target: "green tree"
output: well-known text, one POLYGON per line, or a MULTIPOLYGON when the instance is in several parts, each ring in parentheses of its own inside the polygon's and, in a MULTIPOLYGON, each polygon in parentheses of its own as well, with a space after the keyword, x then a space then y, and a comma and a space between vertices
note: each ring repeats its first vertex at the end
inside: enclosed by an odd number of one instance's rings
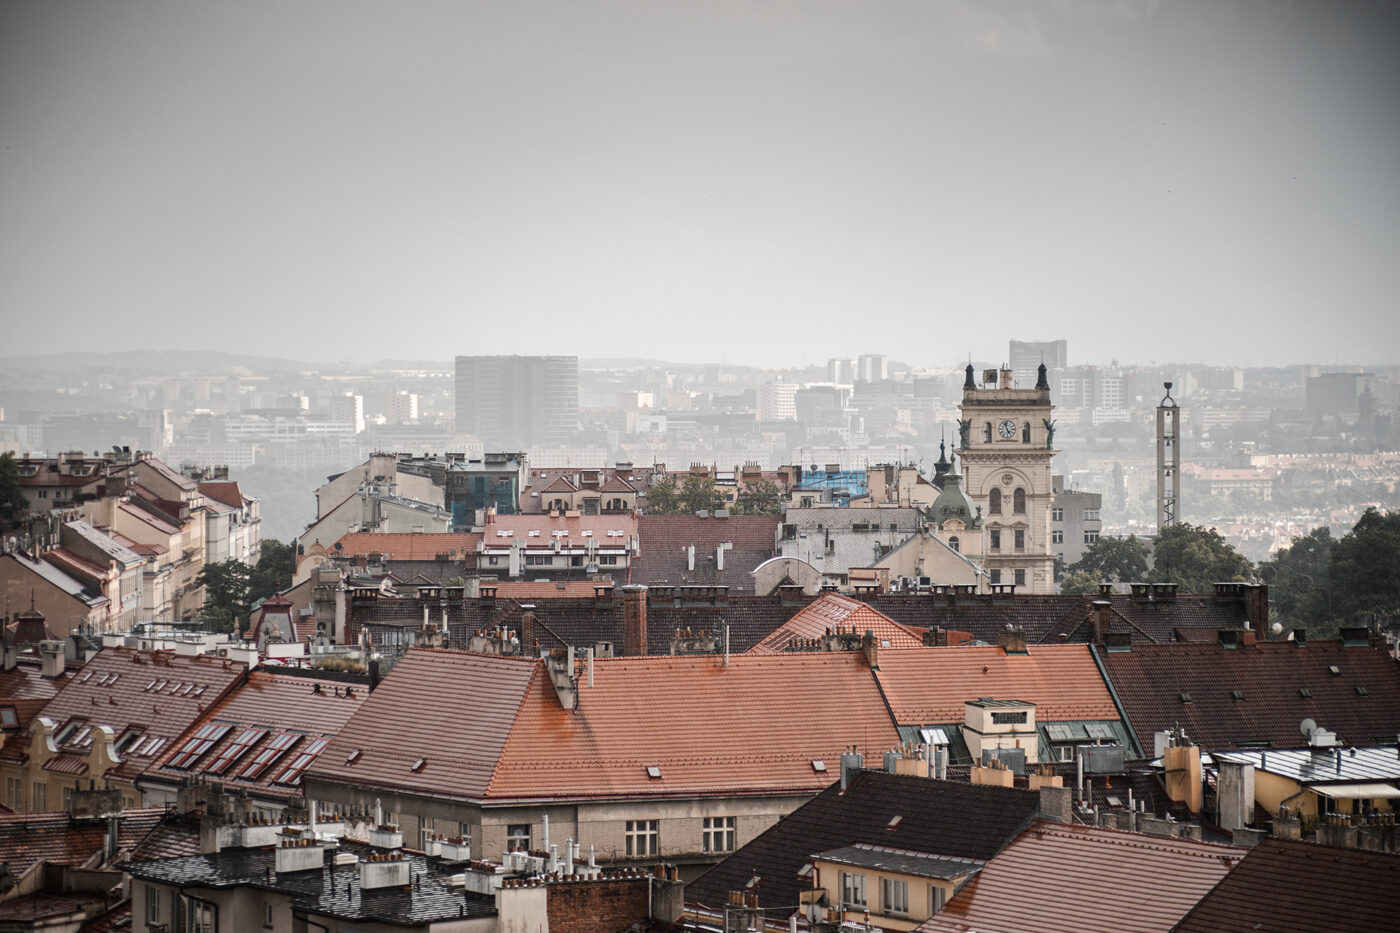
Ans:
POLYGON ((735 505, 735 510, 738 514, 749 515, 759 515, 778 514, 781 510, 781 494, 777 485, 767 480, 756 480, 745 485, 738 495, 735 505))
POLYGON ((1069 574, 1090 573, 1097 581, 1118 582, 1137 582, 1147 579, 1150 552, 1147 546, 1140 540, 1134 537, 1101 536, 1087 549, 1080 559, 1066 569, 1069 574))
POLYGON ((197 579, 198 584, 205 588, 204 614, 212 629, 221 632, 236 632, 245 626, 251 611, 251 591, 252 569, 245 563, 235 559, 205 565, 197 579))
POLYGON ((1097 594, 1100 580, 1099 576, 1090 570, 1068 572, 1060 584, 1059 591, 1065 594, 1097 594))
POLYGON ((652 514, 678 514, 680 510, 676 483, 674 477, 665 474, 651 486, 646 493, 645 500, 645 512, 652 514))
POLYGON ((692 473, 686 477, 678 496, 682 513, 693 513, 702 510, 714 510, 724 507, 724 496, 713 479, 705 475, 692 473))
POLYGON ((251 574, 250 585, 250 604, 265 599, 289 587, 295 571, 295 554, 291 546, 277 539, 262 539, 259 559, 251 574))
POLYGON ((1333 553, 1337 543, 1326 526, 1293 538, 1289 547, 1279 550, 1274 558, 1259 565, 1260 577, 1269 585, 1271 609, 1283 623, 1301 625, 1314 630, 1331 616, 1331 589, 1329 574, 1333 553))
POLYGON ((1175 582, 1183 593, 1210 593, 1215 582, 1247 581, 1253 574, 1253 565, 1228 545, 1215 529, 1180 523, 1170 525, 1157 536, 1153 550, 1153 567, 1149 575, 1150 582, 1175 582))
POLYGON ((17 522, 28 512, 28 502, 23 492, 19 479, 18 467, 13 452, 8 451, 0 454, 0 524, 9 524, 17 522))
POLYGON ((1350 532, 1337 542, 1332 550, 1328 576, 1334 617, 1347 621, 1355 612, 1394 612, 1400 609, 1400 513, 1392 512, 1383 513, 1373 508, 1368 508, 1350 532))

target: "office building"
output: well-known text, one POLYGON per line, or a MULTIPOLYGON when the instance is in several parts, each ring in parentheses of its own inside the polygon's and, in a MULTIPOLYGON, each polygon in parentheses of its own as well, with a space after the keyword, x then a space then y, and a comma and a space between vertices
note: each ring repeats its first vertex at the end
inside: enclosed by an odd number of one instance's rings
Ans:
POLYGON ((578 364, 576 356, 457 356, 456 361, 456 429, 458 433, 476 435, 489 450, 525 450, 534 446, 567 444, 578 431, 578 364))

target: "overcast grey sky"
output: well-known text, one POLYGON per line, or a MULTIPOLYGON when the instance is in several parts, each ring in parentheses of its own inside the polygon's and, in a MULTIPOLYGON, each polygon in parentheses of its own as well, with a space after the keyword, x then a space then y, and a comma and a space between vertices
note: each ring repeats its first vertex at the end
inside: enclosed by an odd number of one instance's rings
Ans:
POLYGON ((1072 361, 1368 362, 1400 357, 1400 4, 1113 2, 468 2, 7 1, 0 9, 0 353, 199 347, 314 359, 443 358, 463 352, 552 352, 786 365, 871 350, 929 366, 1005 355, 1008 338, 1068 337, 1072 361))

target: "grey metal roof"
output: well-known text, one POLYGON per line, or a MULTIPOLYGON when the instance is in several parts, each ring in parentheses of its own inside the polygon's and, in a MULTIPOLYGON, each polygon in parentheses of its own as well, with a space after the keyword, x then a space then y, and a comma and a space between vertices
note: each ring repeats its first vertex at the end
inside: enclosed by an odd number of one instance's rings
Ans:
POLYGON ((859 843, 814 854, 814 858, 894 873, 941 879, 949 879, 963 876, 981 869, 987 863, 981 860, 955 857, 859 843))
POLYGON ((56 566, 44 560, 36 560, 23 553, 15 553, 15 558, 25 566, 51 584, 78 600, 93 608, 105 605, 109 602, 108 597, 94 591, 56 566))
POLYGON ((144 558, 116 541, 111 537, 84 520, 77 520, 66 523, 66 526, 89 543, 98 548, 115 560, 126 565, 138 565, 144 562, 144 558))
POLYGON ((1283 750, 1273 749, 1214 753, 1215 761, 1247 763, 1262 771, 1288 778, 1302 784, 1349 783, 1400 780, 1400 755, 1394 747, 1337 747, 1283 750))
MULTIPOLYGON (((326 866, 321 869, 279 874, 275 869, 276 848, 229 849, 221 852, 150 861, 128 862, 122 866, 130 876, 171 886, 217 888, 248 887, 288 895, 293 909, 349 920, 374 921, 402 927, 462 917, 494 916, 494 899, 450 888, 447 879, 457 868, 445 869, 441 860, 405 850, 415 884, 408 889, 392 888, 361 892, 358 865, 326 866)), ((375 851, 370 846, 343 840, 338 850, 363 856, 375 851)))

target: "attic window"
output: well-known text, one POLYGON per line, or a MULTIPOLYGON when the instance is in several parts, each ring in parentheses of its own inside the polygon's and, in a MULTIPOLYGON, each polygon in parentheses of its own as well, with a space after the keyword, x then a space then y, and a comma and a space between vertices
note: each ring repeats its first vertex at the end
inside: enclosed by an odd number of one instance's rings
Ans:
POLYGON ((1330 674, 1333 676, 1340 676, 1341 672, 1339 667, 1336 665, 1330 665, 1328 669, 1330 674))
POLYGON ((902 815, 894 815, 888 822, 886 826, 887 830, 892 831, 898 828, 898 826, 902 823, 903 817, 902 815))
POLYGON ((1237 689, 1231 691, 1233 699, 1237 701, 1243 701, 1245 697, 1244 691, 1237 689))
POLYGON ((1191 695, 1183 692, 1179 694, 1179 699, 1182 704, 1189 704, 1193 703, 1191 695))
POLYGON ((1357 685, 1355 688, 1356 695, 1363 697, 1368 696, 1368 691, 1366 687, 1362 685, 1357 685))
POLYGON ((1094 739, 1111 740, 1115 738, 1112 728, 1108 723, 1086 723, 1085 728, 1086 732, 1089 737, 1094 739))
POLYGON ((814 772, 822 773, 827 771, 827 767, 824 761, 825 760, 815 759, 811 761, 811 766, 814 772))
POLYGON ((661 779, 661 769, 657 766, 647 766, 646 771, 649 779, 661 779))
POLYGON ((418 758, 411 767, 411 771, 414 773, 418 773, 422 771, 426 765, 428 759, 424 758, 418 758))
POLYGON ((1311 690, 1305 687, 1298 690, 1298 694, 1300 698, 1308 699, 1312 697, 1311 690))
POLYGON ((362 749, 354 749, 347 757, 345 761, 347 765, 353 764, 359 760, 362 756, 362 749))
POLYGON ((19 722, 15 708, 7 706, 8 707, 0 707, 0 728, 9 729, 15 729, 19 727, 19 722))

